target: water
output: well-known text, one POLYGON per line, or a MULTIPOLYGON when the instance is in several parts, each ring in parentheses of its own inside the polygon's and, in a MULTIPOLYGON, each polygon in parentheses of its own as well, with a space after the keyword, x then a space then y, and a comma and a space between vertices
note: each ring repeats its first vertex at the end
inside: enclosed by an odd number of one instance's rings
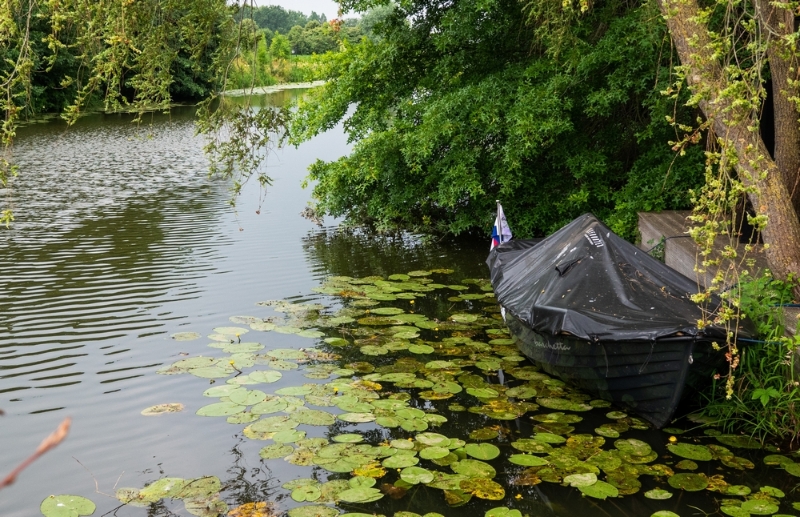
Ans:
MULTIPOLYGON (((413 236, 379 238, 339 230, 333 220, 320 227, 298 216, 311 195, 299 186, 310 162, 337 158, 350 150, 340 127, 300 146, 272 153, 268 167, 275 181, 261 204, 257 186, 247 186, 235 212, 229 208, 227 184, 207 178, 201 140, 194 136, 191 109, 177 109, 137 127, 124 116, 91 116, 67 131, 57 122, 29 126, 21 132, 14 154, 23 171, 12 192, 16 220, 12 230, 2 232, 0 287, 0 407, 6 414, 0 420, 0 474, 12 470, 66 415, 74 419, 69 439, 26 469, 14 485, 0 491, 0 516, 37 516, 40 502, 50 494, 75 494, 91 498, 98 506, 95 515, 140 516, 188 515, 181 504, 164 500, 146 509, 120 505, 113 492, 120 487, 142 487, 162 477, 218 476, 223 482, 223 498, 231 507, 245 502, 271 500, 284 510, 296 506, 281 483, 309 475, 310 468, 259 458, 259 449, 270 443, 245 439, 241 426, 194 415, 198 408, 215 401, 201 395, 205 388, 223 384, 187 375, 161 376, 155 371, 186 356, 219 355, 206 338, 180 343, 169 336, 186 330, 209 336, 216 327, 233 325, 230 316, 276 317, 274 309, 256 304, 268 300, 326 304, 334 310, 346 303, 311 291, 330 276, 382 276, 429 268, 454 268, 448 282, 484 276, 488 241, 424 242, 413 236), (186 411, 157 417, 142 417, 141 409, 168 401, 184 403, 186 411)), ((664 508, 689 516, 695 507, 717 512, 719 493, 678 493, 668 502, 652 501, 637 495, 606 501, 581 497, 577 489, 545 483, 509 488, 503 502, 474 500, 461 508, 448 508, 438 490, 423 488, 407 498, 340 507, 387 514, 402 510, 478 515, 495 506, 508 505, 534 515, 647 515, 664 508)), ((754 453, 755 470, 725 473, 727 480, 755 487, 769 482, 796 500, 796 479, 763 463, 754 453)), ((269 331, 258 338, 268 349, 311 347, 317 340, 269 331)), ((449 414, 442 433, 463 435, 487 423, 469 412, 449 414)), ((444 320, 459 302, 448 301, 448 294, 418 299, 419 311, 444 320)), ((624 435, 651 442, 664 461, 666 434, 656 431, 633 431, 624 435)), ((299 370, 285 371, 280 382, 259 388, 268 391, 309 382, 299 370)), ((531 436, 531 422, 488 421, 520 436, 531 436)), ((577 432, 590 433, 605 420, 604 410, 576 424, 577 432)), ((312 430, 318 436, 335 435, 342 425, 312 430)), ((643 491, 667 483, 642 477, 643 491)), ((716 462, 700 466, 709 476, 718 473, 716 462)), ((385 438, 388 432, 372 427, 369 436, 385 438)))

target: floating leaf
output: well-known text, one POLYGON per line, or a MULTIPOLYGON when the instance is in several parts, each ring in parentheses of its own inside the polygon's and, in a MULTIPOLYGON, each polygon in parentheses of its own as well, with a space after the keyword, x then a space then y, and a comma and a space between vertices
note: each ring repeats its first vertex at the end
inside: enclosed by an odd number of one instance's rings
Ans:
POLYGON ((243 335, 250 331, 248 329, 240 327, 217 327, 213 329, 214 333, 231 336, 243 335))
POLYGON ((288 517, 337 517, 339 514, 339 510, 331 507, 318 505, 309 505, 305 506, 297 507, 288 511, 288 517))
POLYGON ((411 466, 403 469, 400 473, 400 478, 404 481, 413 485, 418 484, 426 484, 434 480, 434 474, 430 471, 420 467, 411 466))
POLYGON ((40 506, 41 513, 47 517, 72 517, 92 515, 95 512, 96 506, 92 501, 81 496, 69 495, 59 495, 55 496, 51 495, 44 499, 40 506))
POLYGON ((594 484, 598 481, 597 476, 593 473, 586 473, 582 474, 574 474, 566 476, 563 479, 564 483, 568 483, 570 486, 579 488, 581 487, 590 486, 594 484))
POLYGON ((321 495, 321 491, 319 487, 315 485, 306 485, 295 488, 291 493, 292 499, 298 502, 311 502, 315 501, 319 499, 321 495))
POLYGON ((757 499, 751 499, 741 504, 742 511, 747 512, 752 515, 770 515, 776 513, 779 508, 777 505, 769 501, 757 499))
POLYGON ((696 445, 684 443, 667 444, 667 449, 672 453, 678 456, 692 460, 701 461, 710 461, 712 458, 712 453, 708 447, 701 445, 696 445))
POLYGON ((300 409, 292 413, 292 419, 302 424, 320 426, 325 426, 332 425, 336 420, 336 416, 330 413, 321 410, 305 409, 300 409))
POLYGON ((530 467, 547 465, 548 461, 537 456, 526 454, 514 454, 509 456, 508 460, 512 463, 523 466, 530 467))
POLYGON ((665 510, 661 510, 652 514, 651 517, 680 517, 679 515, 671 511, 665 510))
POLYGON ((147 416, 155 416, 160 415, 166 413, 173 413, 183 411, 184 405, 180 403, 165 403, 149 407, 141 411, 141 414, 147 416))
POLYGON ((243 504, 230 510, 227 517, 273 517, 276 513, 272 503, 268 502, 252 502, 243 504))
POLYGON ((219 403, 210 404, 202 407, 197 410, 196 414, 200 416, 207 416, 211 417, 218 416, 226 416, 231 415, 245 411, 246 407, 242 405, 231 402, 217 402, 219 403))
POLYGON ((479 444, 469 444, 464 447, 466 454, 480 460, 490 460, 496 458, 500 455, 500 449, 494 445, 486 443, 481 443, 479 444))
POLYGON ((502 500, 505 496, 505 491, 503 487, 496 482, 486 478, 473 478, 471 479, 460 481, 460 489, 473 495, 481 499, 490 500, 502 500))
POLYGON ((760 492, 764 493, 772 497, 781 498, 785 497, 786 494, 781 490, 775 487, 769 486, 763 486, 760 488, 760 492))
POLYGON ((411 455, 395 455, 387 458, 383 460, 382 465, 387 468, 392 468, 399 469, 413 466, 419 463, 419 459, 415 456, 411 455))
POLYGON ((181 332, 177 333, 171 334, 171 338, 177 341, 189 341, 198 339, 202 336, 196 332, 181 332))
POLYGON ((484 517, 523 517, 520 511, 516 509, 512 510, 506 507, 498 507, 489 510, 485 513, 484 517))
POLYGON ((261 449, 259 454, 261 458, 266 459, 273 459, 286 457, 294 451, 294 449, 292 446, 283 444, 272 444, 274 445, 267 446, 261 449))
POLYGON ((496 470, 490 464, 477 460, 465 459, 451 465, 451 469, 458 474, 461 474, 469 477, 490 479, 496 477, 496 470))
POLYGON ((375 501, 383 497, 383 495, 380 490, 369 487, 360 487, 358 488, 353 488, 343 491, 338 494, 338 499, 342 501, 356 503, 363 503, 375 501))
POLYGON ((737 435, 719 435, 715 437, 719 442, 732 447, 752 449, 760 449, 762 446, 759 441, 747 436, 737 435))
POLYGON ((643 493, 646 498, 657 500, 665 500, 670 498, 674 495, 670 492, 662 489, 654 489, 643 493))
POLYGON ((674 488, 689 491, 699 491, 705 489, 708 485, 708 480, 706 476, 701 474, 687 473, 680 473, 672 476, 668 479, 668 483, 674 488))
POLYGON ((619 493, 618 489, 609 483, 602 481, 598 481, 591 485, 578 487, 583 494, 596 498, 605 500, 608 497, 617 497, 619 493))

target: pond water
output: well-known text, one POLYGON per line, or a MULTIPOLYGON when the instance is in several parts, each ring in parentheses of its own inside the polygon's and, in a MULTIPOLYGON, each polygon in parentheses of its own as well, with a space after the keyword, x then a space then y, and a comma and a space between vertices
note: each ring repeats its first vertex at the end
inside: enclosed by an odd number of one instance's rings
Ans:
MULTIPOLYGON (((14 154, 23 171, 12 192, 16 220, 11 230, 2 232, 0 287, 0 437, 0 474, 12 470, 68 415, 74 423, 66 441, 24 470, 14 485, 0 491, 0 516, 38 516, 40 503, 51 495, 74 494, 95 502, 95 515, 137 516, 289 514, 294 516, 358 512, 391 516, 399 512, 481 515, 500 506, 529 515, 649 515, 662 510, 679 514, 797 514, 797 458, 744 448, 698 429, 686 433, 656 431, 537 372, 510 345, 485 282, 488 240, 429 242, 411 235, 381 238, 338 229, 334 220, 321 227, 298 216, 310 197, 299 185, 310 162, 341 157, 350 149, 340 127, 298 147, 272 152, 268 166, 274 181, 262 201, 257 185, 248 186, 233 212, 226 183, 207 179, 201 140, 194 136, 191 109, 177 109, 136 126, 125 116, 90 116, 68 131, 58 122, 34 125, 22 130, 14 154), (143 416, 147 407, 181 403, 182 412, 143 416), (700 447, 668 448, 670 441, 700 447), (688 492, 694 482, 708 487, 688 492), (250 504, 270 501, 267 509, 250 504)), ((298 94, 282 92, 276 103, 298 94)))

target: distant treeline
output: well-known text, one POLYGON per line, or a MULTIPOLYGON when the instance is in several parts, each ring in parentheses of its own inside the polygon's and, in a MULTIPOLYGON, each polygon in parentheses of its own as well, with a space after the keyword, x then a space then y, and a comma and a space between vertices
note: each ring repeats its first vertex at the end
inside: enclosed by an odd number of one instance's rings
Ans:
POLYGON ((281 35, 287 38, 293 55, 303 55, 320 54, 338 49, 343 41, 355 42, 364 36, 374 39, 373 28, 392 10, 392 6, 383 6, 367 12, 360 18, 349 18, 341 20, 327 20, 325 15, 312 11, 310 16, 298 11, 287 10, 282 7, 273 5, 244 10, 239 13, 240 20, 250 18, 264 36, 266 44, 269 48, 275 35, 281 35))

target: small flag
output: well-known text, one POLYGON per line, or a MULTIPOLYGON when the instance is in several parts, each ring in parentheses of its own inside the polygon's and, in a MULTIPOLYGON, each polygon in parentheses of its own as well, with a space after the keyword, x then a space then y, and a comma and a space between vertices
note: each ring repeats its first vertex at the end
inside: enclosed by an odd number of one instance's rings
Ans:
POLYGON ((507 223, 501 204, 497 200, 497 214, 492 231, 492 240, 490 250, 491 250, 503 243, 512 239, 512 233, 507 223))

